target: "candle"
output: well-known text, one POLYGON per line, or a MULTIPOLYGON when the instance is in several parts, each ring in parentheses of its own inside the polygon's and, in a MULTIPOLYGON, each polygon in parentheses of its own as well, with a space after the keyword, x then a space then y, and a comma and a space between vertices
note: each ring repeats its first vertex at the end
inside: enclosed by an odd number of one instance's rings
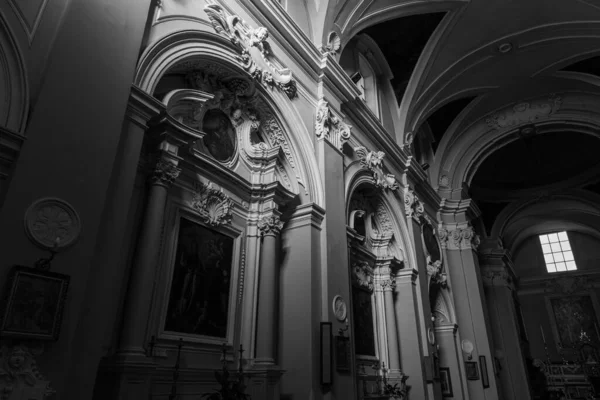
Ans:
POLYGON ((540 328, 542 339, 543 339, 543 343, 546 344, 546 341, 544 331, 541 325, 540 324, 540 328))

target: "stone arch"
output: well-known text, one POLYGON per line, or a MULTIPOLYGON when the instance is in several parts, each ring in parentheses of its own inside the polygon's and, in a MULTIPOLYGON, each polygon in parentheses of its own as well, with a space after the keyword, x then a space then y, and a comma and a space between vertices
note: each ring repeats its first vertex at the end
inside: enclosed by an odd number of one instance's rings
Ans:
POLYGON ((26 69, 22 54, 8 24, 0 12, 0 92, 3 98, 0 98, 0 126, 4 127, 14 132, 23 133, 25 129, 26 125, 29 107, 29 100, 28 85, 26 69))
POLYGON ((600 195, 584 190, 573 190, 568 193, 555 194, 546 198, 531 198, 513 203, 504 209, 499 215, 491 230, 491 238, 501 238, 505 247, 513 253, 529 236, 556 230, 570 230, 588 234, 600 239, 600 195))
MULTIPOLYGON (((197 60, 203 60, 223 65, 251 79, 251 75, 242 68, 242 61, 235 48, 229 41, 222 37, 209 32, 201 30, 197 29, 191 29, 172 32, 167 27, 163 28, 165 32, 164 36, 150 44, 141 57, 137 70, 134 83, 148 93, 153 94, 160 79, 172 68, 176 65, 197 60)), ((322 207, 324 203, 323 189, 309 130, 304 123, 298 111, 286 94, 276 88, 268 90, 257 83, 257 88, 260 92, 262 98, 267 102, 282 125, 284 135, 289 144, 289 151, 296 163, 297 173, 306 186, 308 202, 314 203, 322 207)))
POLYGON ((597 110, 600 105, 600 96, 589 93, 570 93, 550 94, 526 100, 516 104, 507 104, 490 112, 485 116, 465 126, 457 122, 442 138, 430 174, 433 185, 445 197, 452 197, 454 192, 460 192, 464 184, 469 185, 480 164, 496 150, 516 139, 516 132, 523 126, 533 123, 540 129, 545 130, 565 129, 568 125, 569 129, 592 135, 599 136, 600 126, 596 121, 600 120, 600 114, 597 110))

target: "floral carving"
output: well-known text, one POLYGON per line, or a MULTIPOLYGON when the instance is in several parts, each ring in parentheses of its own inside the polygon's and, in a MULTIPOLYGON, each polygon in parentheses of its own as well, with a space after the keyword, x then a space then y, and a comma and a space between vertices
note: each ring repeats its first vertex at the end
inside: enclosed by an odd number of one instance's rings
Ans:
POLYGON ((283 223, 278 216, 269 216, 265 217, 258 222, 258 228, 263 236, 268 235, 276 236, 280 233, 283 227, 283 223))
POLYGON ((424 214, 424 205, 420 200, 418 196, 414 191, 414 190, 409 187, 407 187, 404 194, 405 213, 408 218, 413 217, 419 220, 424 214))
POLYGON ((204 9, 216 32, 225 36, 236 46, 239 52, 238 60, 244 69, 255 79, 270 88, 276 87, 283 91, 290 99, 297 97, 297 86, 290 70, 286 68, 274 57, 272 49, 267 40, 269 36, 268 30, 264 27, 252 28, 239 16, 230 14, 213 0, 205 0, 207 4, 204 9), (257 48, 262 57, 262 61, 266 67, 266 71, 259 67, 251 52, 251 48, 257 48))
POLYGON ((352 127, 339 120, 331 111, 328 105, 328 102, 321 100, 318 105, 317 110, 315 129, 316 136, 321 139, 326 139, 337 148, 341 150, 344 143, 348 141, 350 137, 352 127))
POLYGON ((50 382, 39 372, 36 361, 32 353, 27 347, 21 345, 12 347, 2 346, 2 358, 0 366, 0 395, 3 400, 18 399, 26 398, 29 399, 41 400, 49 397, 56 392, 51 388, 50 382))
POLYGON ((487 118, 486 117, 486 122, 489 127, 500 129, 533 122, 542 118, 547 118, 558 111, 562 103, 561 97, 554 95, 545 102, 537 102, 533 103, 525 102, 517 104, 505 111, 495 113, 487 118))
POLYGON ((33 243, 44 249, 55 249, 64 248, 74 243, 79 236, 81 231, 81 223, 78 215, 71 205, 61 199, 55 198, 43 198, 33 203, 26 212, 25 217, 25 229, 28 236, 33 243))
POLYGON ((155 166, 151 179, 152 183, 154 184, 167 186, 172 184, 178 177, 181 171, 175 163, 161 159, 160 159, 155 166))
POLYGON ((369 264, 365 261, 361 261, 353 264, 352 267, 352 280, 355 285, 359 287, 363 287, 372 292, 374 288, 373 281, 373 274, 372 269, 369 264))
POLYGON ((375 152, 373 151, 369 151, 364 147, 360 146, 355 148, 354 150, 360 160, 361 165, 372 173, 377 187, 384 190, 397 190, 399 186, 396 181, 395 175, 384 172, 383 159, 385 155, 382 151, 375 152))
POLYGON ((222 188, 219 190, 212 188, 212 183, 207 184, 199 183, 195 186, 195 191, 190 205, 200 216, 204 222, 212 226, 218 226, 229 223, 232 218, 232 209, 233 202, 225 193, 224 195, 222 188))

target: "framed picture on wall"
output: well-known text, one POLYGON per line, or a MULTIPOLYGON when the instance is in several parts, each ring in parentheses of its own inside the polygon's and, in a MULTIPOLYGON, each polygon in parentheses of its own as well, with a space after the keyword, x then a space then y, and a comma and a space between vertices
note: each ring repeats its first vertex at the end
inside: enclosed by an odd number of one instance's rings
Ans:
POLYGON ((552 330, 555 338, 556 343, 562 345, 563 348, 571 348, 576 345, 581 332, 585 332, 593 344, 600 345, 600 338, 598 330, 598 317, 597 319, 598 302, 594 293, 585 292, 569 295, 562 295, 546 296, 546 303, 552 326, 552 330))
POLYGON ((476 361, 466 361, 465 363, 466 377, 469 380, 479 380, 479 373, 478 366, 476 361))
POLYGON ((479 356, 479 360, 481 372, 481 376, 482 382, 484 388, 489 388, 489 379, 486 358, 484 355, 480 355, 482 356, 479 356))
POLYGON ((440 378, 442 394, 443 397, 453 397, 453 393, 450 372, 450 368, 445 367, 441 367, 440 370, 440 378))
POLYGON ((4 308, 0 325, 0 336, 26 339, 49 340, 57 340, 59 336, 63 310, 66 298, 70 277, 62 274, 21 266, 15 266, 11 271, 8 283, 8 288, 4 303, 4 308))

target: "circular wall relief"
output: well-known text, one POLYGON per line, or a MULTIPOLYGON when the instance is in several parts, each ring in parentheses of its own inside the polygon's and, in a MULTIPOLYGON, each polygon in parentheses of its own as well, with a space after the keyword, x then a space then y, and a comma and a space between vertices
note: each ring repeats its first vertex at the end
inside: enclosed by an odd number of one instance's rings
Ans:
POLYGON ((332 305, 334 314, 337 320, 341 322, 345 321, 347 316, 347 306, 345 301, 340 295, 336 295, 333 299, 332 305))
POLYGON ((80 219, 73 207, 63 200, 56 198, 43 198, 32 203, 25 213, 25 232, 33 243, 42 248, 47 249, 58 249, 65 248, 73 244, 79 236, 81 231, 81 226, 80 219))

